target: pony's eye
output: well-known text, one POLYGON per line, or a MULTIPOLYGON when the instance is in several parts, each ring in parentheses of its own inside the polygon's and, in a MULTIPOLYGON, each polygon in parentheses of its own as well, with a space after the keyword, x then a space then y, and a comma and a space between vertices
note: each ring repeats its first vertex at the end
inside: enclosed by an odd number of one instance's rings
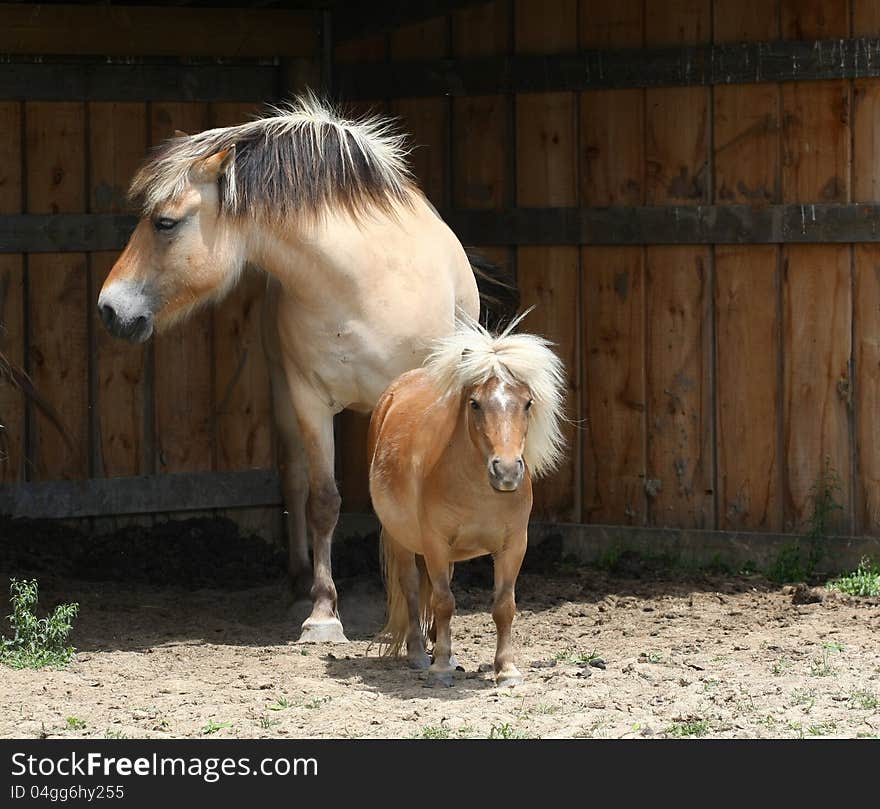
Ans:
POLYGON ((154 221, 154 227, 159 231, 169 231, 175 228, 179 221, 167 217, 163 217, 154 221))
POLYGON ((470 401, 470 408, 476 411, 480 410, 480 406, 478 402, 476 400, 472 399, 470 401))
POLYGON ((525 405, 525 409, 526 411, 530 410, 533 404, 533 400, 530 399, 525 405))

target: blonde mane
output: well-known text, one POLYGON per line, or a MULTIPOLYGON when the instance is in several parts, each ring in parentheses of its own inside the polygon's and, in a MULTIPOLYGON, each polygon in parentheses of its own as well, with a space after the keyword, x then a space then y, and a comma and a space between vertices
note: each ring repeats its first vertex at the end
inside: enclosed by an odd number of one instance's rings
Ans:
POLYGON ((268 115, 246 123, 172 138, 159 145, 133 178, 129 194, 146 217, 153 215, 160 206, 179 197, 188 188, 190 171, 198 161, 234 146, 235 159, 220 180, 221 214, 238 217, 243 215, 277 221, 293 214, 318 216, 332 206, 344 208, 355 216, 376 207, 389 211, 396 202, 407 202, 415 185, 406 161, 409 153, 405 136, 393 131, 391 120, 375 115, 350 120, 310 93, 297 97, 285 107, 271 108, 268 115))
POLYGON ((454 333, 433 342, 424 367, 444 396, 483 383, 495 376, 509 383, 518 382, 529 387, 533 402, 523 458, 534 476, 539 477, 555 470, 563 457, 564 443, 560 425, 564 403, 566 385, 563 363, 550 348, 552 344, 544 338, 530 334, 513 334, 513 330, 529 311, 514 319, 499 335, 493 335, 474 320, 460 315, 454 333))

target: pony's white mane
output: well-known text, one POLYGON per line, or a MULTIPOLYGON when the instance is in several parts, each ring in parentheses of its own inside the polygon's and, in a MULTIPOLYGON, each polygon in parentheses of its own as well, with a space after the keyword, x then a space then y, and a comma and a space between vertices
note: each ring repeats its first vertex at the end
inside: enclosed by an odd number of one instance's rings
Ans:
POLYGON ((394 132, 392 120, 376 115, 350 120, 311 93, 305 93, 283 107, 271 107, 266 116, 245 123, 172 138, 160 145, 135 175, 129 193, 148 217, 160 206, 179 197, 189 185, 191 169, 201 160, 234 146, 236 156, 220 181, 221 209, 224 214, 281 217, 293 212, 320 213, 333 203, 358 214, 372 204, 387 207, 394 201, 405 201, 414 184, 407 162, 407 136, 394 132))
POLYGON ((508 383, 521 383, 529 388, 533 402, 523 458, 534 476, 542 476, 555 470, 563 457, 564 443, 560 425, 563 412, 566 384, 563 364, 550 347, 552 343, 537 335, 511 333, 528 311, 513 320, 500 334, 494 335, 469 317, 459 315, 454 333, 433 342, 425 364, 426 370, 443 395, 454 394, 466 388, 482 384, 494 376, 508 383))

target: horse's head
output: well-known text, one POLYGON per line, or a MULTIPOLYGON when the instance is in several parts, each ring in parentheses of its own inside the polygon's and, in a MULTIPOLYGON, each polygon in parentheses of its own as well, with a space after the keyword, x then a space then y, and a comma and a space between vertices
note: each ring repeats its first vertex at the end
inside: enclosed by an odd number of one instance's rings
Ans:
POLYGON ((506 382, 495 375, 485 382, 471 387, 466 393, 465 402, 469 437, 485 462, 490 483, 497 491, 516 491, 520 486, 525 476, 525 463, 523 458, 530 418, 529 413, 533 403, 531 392, 526 385, 516 382, 506 382))
POLYGON ((132 185, 132 195, 141 201, 143 214, 126 247, 114 265, 97 299, 101 319, 111 334, 137 342, 146 341, 153 332, 183 317, 197 305, 220 295, 233 284, 245 262, 242 249, 221 214, 220 183, 234 161, 234 147, 223 149, 205 157, 187 160, 182 137, 170 142, 140 170, 132 185), (184 153, 177 156, 175 147, 184 153))

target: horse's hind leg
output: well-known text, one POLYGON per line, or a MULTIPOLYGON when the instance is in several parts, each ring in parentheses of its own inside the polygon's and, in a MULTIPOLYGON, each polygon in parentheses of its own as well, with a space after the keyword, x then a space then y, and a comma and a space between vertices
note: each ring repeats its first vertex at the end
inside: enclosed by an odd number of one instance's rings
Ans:
POLYGON ((426 650, 420 617, 420 588, 422 573, 416 563, 416 555, 386 537, 385 541, 391 543, 391 550, 395 557, 399 583, 406 601, 408 624, 406 639, 407 659, 410 667, 418 669, 427 669, 431 662, 426 650))
POLYGON ((494 556, 494 571, 495 583, 492 615, 497 631, 497 642, 494 666, 497 685, 502 686, 516 685, 523 681, 522 675, 515 665, 513 647, 511 640, 511 629, 515 611, 515 585, 526 549, 527 537, 525 531, 521 536, 494 556))

